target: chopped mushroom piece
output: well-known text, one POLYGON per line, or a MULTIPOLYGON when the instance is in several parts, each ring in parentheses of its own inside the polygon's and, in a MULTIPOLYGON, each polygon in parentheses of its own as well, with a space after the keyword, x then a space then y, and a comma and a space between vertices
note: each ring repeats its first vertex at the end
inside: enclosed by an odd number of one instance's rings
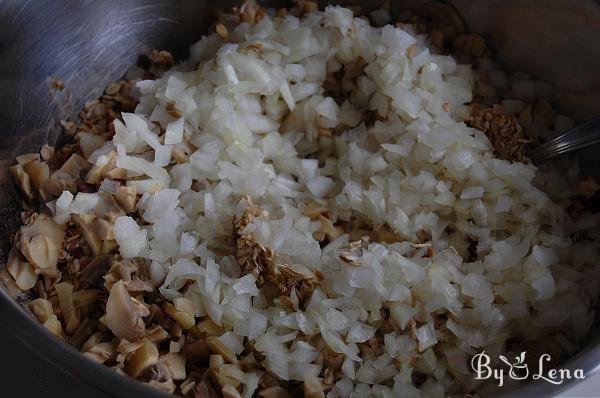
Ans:
POLYGON ((145 333, 145 326, 141 316, 135 309, 132 299, 126 289, 121 279, 112 286, 106 306, 106 318, 107 326, 115 336, 126 339, 130 341, 135 341, 141 339, 145 333))
POLYGON ((286 390, 279 386, 273 386, 275 387, 271 387, 261 390, 258 394, 258 396, 262 398, 292 398, 292 395, 286 391, 286 390))
POLYGON ((173 380, 184 380, 186 377, 186 360, 184 355, 180 353, 169 353, 164 355, 159 358, 159 362, 165 366, 168 370, 173 380))
POLYGON ((76 307, 73 301, 73 292, 74 288, 72 284, 66 282, 56 283, 55 287, 59 300, 60 307, 62 312, 62 315, 65 320, 66 324, 66 331, 70 333, 74 332, 78 327, 80 322, 76 307))
POLYGON ((47 300, 39 298, 32 301, 28 304, 28 307, 38 319, 42 323, 46 322, 52 315, 54 315, 51 303, 47 300))
POLYGON ((130 213, 134 211, 136 207, 137 195, 137 190, 135 186, 122 186, 117 189, 115 195, 115 200, 123 209, 126 213, 130 213))
POLYGON ((11 166, 10 169, 12 175, 21 193, 28 202, 33 201, 34 197, 34 193, 32 189, 30 177, 25 171, 21 164, 16 164, 18 165, 11 166))
POLYGON ((84 355, 99 363, 103 363, 107 361, 115 355, 115 350, 113 344, 109 342, 105 342, 103 343, 99 343, 95 345, 88 351, 84 353, 84 355))
POLYGON ((205 340, 201 339, 194 342, 186 344, 183 349, 186 358, 189 363, 201 363, 206 362, 209 357, 209 350, 205 340))
POLYGON ((23 167, 24 171, 29 175, 32 187, 35 192, 39 192, 45 184, 49 179, 50 174, 48 165, 44 162, 40 162, 36 160, 31 162, 27 164, 23 167))
POLYGON ((43 323, 43 326, 48 330, 54 335, 62 339, 64 338, 64 334, 63 330, 62 325, 57 316, 56 315, 52 315, 47 321, 43 323))
POLYGON ((158 363, 159 357, 159 353, 155 344, 146 339, 144 339, 141 345, 128 360, 125 366, 125 369, 128 374, 134 377, 138 377, 144 370, 158 363))
POLYGON ((321 379, 313 376, 306 376, 303 384, 304 398, 325 398, 325 396, 321 379))
POLYGON ((102 248, 102 240, 98 234, 95 224, 96 217, 94 215, 86 214, 72 214, 72 219, 75 224, 83 236, 85 240, 92 250, 95 255, 99 254, 102 248))
POLYGON ((214 336, 209 336, 206 340, 208 347, 210 351, 221 355, 226 362, 234 364, 238 364, 238 360, 234 352, 225 345, 218 337, 214 336))
POLYGON ((223 335, 226 331, 223 327, 216 324, 208 317, 207 317, 197 324, 197 325, 190 329, 190 331, 196 338, 200 338, 204 334, 208 336, 219 336, 223 335))
POLYGON ((240 394, 237 389, 230 385, 224 385, 222 389, 223 398, 242 398, 240 394))
POLYGON ((88 170, 91 166, 84 158, 74 152, 67 161, 63 164, 59 170, 71 176, 76 179, 80 179, 82 171, 88 170))
POLYGON ((16 252, 12 250, 6 265, 7 270, 14 280, 18 288, 24 291, 26 291, 32 288, 36 285, 39 276, 36 274, 35 269, 29 262, 21 260, 16 252))
POLYGON ((180 324, 183 329, 186 330, 192 328, 195 324, 195 304, 190 300, 181 296, 180 298, 175 298, 172 303, 165 303, 163 310, 176 321, 180 324))

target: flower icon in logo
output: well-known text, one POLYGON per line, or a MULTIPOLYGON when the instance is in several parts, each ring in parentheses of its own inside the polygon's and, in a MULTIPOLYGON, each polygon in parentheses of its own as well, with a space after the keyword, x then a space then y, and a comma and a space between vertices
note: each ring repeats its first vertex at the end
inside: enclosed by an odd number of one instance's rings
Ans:
POLYGON ((527 364, 525 362, 525 358, 526 352, 524 351, 519 354, 519 355, 515 357, 515 362, 511 364, 507 358, 503 355, 499 355, 499 359, 506 364, 509 368, 509 375, 512 379, 517 380, 521 380, 525 379, 529 376, 529 372, 527 364))

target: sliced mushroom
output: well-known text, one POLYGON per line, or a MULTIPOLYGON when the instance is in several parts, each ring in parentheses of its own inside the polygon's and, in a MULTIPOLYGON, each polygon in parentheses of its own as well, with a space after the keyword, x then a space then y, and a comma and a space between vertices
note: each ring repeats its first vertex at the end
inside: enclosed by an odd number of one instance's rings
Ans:
POLYGON ((97 219, 96 222, 97 233, 100 238, 104 241, 109 240, 114 240, 114 236, 113 223, 104 219, 97 219))
POLYGON ((115 350, 113 344, 110 342, 105 342, 103 343, 99 343, 95 345, 88 351, 83 353, 84 355, 99 363, 104 363, 110 359, 115 355, 115 350))
POLYGON ((163 310, 176 321, 182 328, 186 330, 192 328, 195 324, 195 310, 196 312, 195 304, 190 300, 184 297, 175 298, 172 303, 165 303, 163 310))
POLYGON ((45 323, 52 315, 54 315, 51 303, 47 300, 39 298, 32 301, 28 304, 28 307, 33 313, 41 323, 45 323))
POLYGON ((235 388, 239 387, 241 384, 240 382, 234 379, 221 375, 219 371, 213 371, 213 377, 214 379, 218 384, 219 385, 223 387, 227 385, 233 386, 235 388))
POLYGON ((12 166, 11 165, 10 170, 13 177, 19 190, 25 199, 30 202, 34 200, 34 193, 32 189, 31 181, 29 175, 25 171, 21 164, 16 165, 12 166))
POLYGON ((39 161, 41 156, 37 153, 29 153, 27 154, 23 154, 16 157, 16 160, 19 165, 26 165, 29 163, 33 161, 39 161))
POLYGON ((306 376, 303 384, 304 398, 325 398, 325 396, 322 383, 320 379, 314 376, 306 376))
POLYGON ((232 386, 228 384, 223 386, 222 390, 223 398, 242 398, 240 394, 237 389, 232 386))
POLYGON ((35 236, 30 240, 22 240, 22 252, 28 260, 40 269, 55 268, 58 261, 59 248, 51 238, 46 235, 40 234, 35 236))
POLYGON ((90 247, 95 255, 99 254, 102 248, 102 241, 97 232, 95 224, 96 217, 94 215, 86 214, 72 214, 72 219, 75 224, 87 243, 90 247))
POLYGON ((6 265, 7 272, 11 275, 19 289, 26 291, 34 287, 37 283, 38 277, 33 266, 28 262, 21 260, 19 254, 12 250, 6 265))
POLYGON ((52 174, 47 182, 43 188, 43 192, 45 197, 59 197, 63 191, 68 191, 74 194, 77 190, 77 179, 65 172, 58 170, 52 174))
POLYGON ((99 192, 98 196, 99 198, 98 202, 95 208, 94 213, 98 219, 104 219, 108 221, 113 222, 119 217, 124 215, 123 209, 119 206, 114 197, 111 193, 105 192, 99 192))
POLYGON ((155 343, 158 343, 163 341, 166 340, 169 336, 168 332, 162 327, 158 325, 156 325, 150 329, 146 330, 146 338, 151 341, 155 343))
POLYGON ((126 339, 130 341, 136 341, 144 337, 145 331, 145 326, 141 316, 135 309, 133 302, 121 279, 112 286, 106 306, 106 322, 108 327, 115 336, 126 339))
POLYGON ((221 354, 211 354, 209 360, 209 368, 214 371, 218 371, 218 370, 225 362, 221 354))
POLYGON ((262 398, 292 398, 292 395, 287 392, 286 390, 281 387, 277 386, 273 386, 275 387, 271 387, 261 390, 258 394, 258 396, 262 398))
POLYGON ((200 338, 204 335, 209 336, 220 336, 225 333, 225 329, 222 327, 214 323, 210 318, 206 317, 205 319, 200 322, 194 327, 190 331, 196 338, 200 338))
POLYGON ((122 339, 119 343, 117 347, 117 352, 125 356, 129 356, 129 354, 133 353, 139 349, 144 343, 144 341, 143 340, 131 342, 125 339, 122 339))
POLYGON ((134 211, 136 207, 137 197, 137 190, 135 186, 123 186, 118 188, 114 196, 116 201, 123 209, 126 213, 130 213, 134 211))
POLYGON ((80 178, 82 172, 90 168, 91 166, 84 158, 74 152, 65 163, 61 166, 60 171, 69 175, 76 179, 80 178))
POLYGON ((202 339, 190 343, 188 343, 184 346, 183 351, 185 355, 188 362, 191 363, 205 362, 209 357, 209 350, 206 342, 202 339))
POLYGON ((95 303, 98 299, 98 291, 94 289, 87 289, 83 290, 80 290, 73 293, 73 303, 78 307, 86 306, 95 303))
POLYGON ((62 314, 65 323, 66 331, 70 333, 74 332, 78 327, 80 322, 76 306, 73 301, 73 292, 74 288, 73 285, 67 282, 63 282, 55 284, 55 289, 57 293, 62 314))
POLYGON ((48 165, 44 162, 41 162, 36 160, 29 163, 23 166, 24 171, 29 175, 32 187, 35 192, 39 192, 39 191, 45 184, 49 179, 50 173, 48 165))
POLYGON ((83 352, 89 351, 93 346, 99 343, 102 339, 104 335, 100 332, 96 332, 91 335, 82 345, 80 349, 83 352))
POLYGON ((77 330, 73 334, 68 342, 74 347, 79 348, 85 343, 94 332, 98 325, 98 321, 94 319, 86 318, 88 319, 83 320, 77 330))
POLYGON ((170 353, 163 355, 159 358, 159 362, 165 366, 168 370, 173 380, 184 380, 186 377, 186 360, 184 355, 180 353, 170 353))
POLYGON ((125 366, 125 371, 130 375, 137 378, 146 369, 158 363, 159 353, 155 344, 146 339, 144 339, 142 344, 128 360, 125 366))
POLYGON ((209 350, 214 353, 221 355, 226 362, 234 364, 238 364, 238 360, 234 352, 225 345, 218 337, 214 336, 209 336, 206 340, 209 350))
POLYGON ((45 161, 48 161, 55 153, 54 147, 46 144, 42 146, 42 148, 40 150, 41 159, 45 161))
POLYGON ((218 370, 220 375, 236 380, 241 383, 245 383, 247 378, 245 373, 240 369, 236 366, 231 364, 224 364, 218 370))
POLYGON ((52 315, 47 321, 43 323, 43 326, 48 330, 54 335, 62 339, 64 338, 64 334, 61 322, 59 320, 56 315, 52 315))

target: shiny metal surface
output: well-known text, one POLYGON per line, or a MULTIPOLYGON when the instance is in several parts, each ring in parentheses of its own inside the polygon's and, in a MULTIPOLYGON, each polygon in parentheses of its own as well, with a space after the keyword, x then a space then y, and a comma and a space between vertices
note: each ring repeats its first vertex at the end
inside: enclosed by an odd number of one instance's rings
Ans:
MULTIPOLYGON (((18 226, 18 208, 7 168, 17 154, 38 149, 45 142, 55 143, 59 139, 57 124, 60 119, 76 116, 84 101, 97 97, 105 85, 121 76, 142 52, 150 48, 169 49, 182 58, 190 44, 202 35, 216 15, 215 7, 211 2, 198 0, 167 1, 159 0, 0 0, 0 125, 3 131, 0 146, 0 261, 5 260, 10 236, 18 226), (60 93, 48 89, 48 82, 53 76, 62 79, 67 89, 60 93)), ((489 0, 485 1, 453 0, 472 30, 483 33, 490 38, 503 67, 510 71, 524 71, 554 84, 561 94, 559 104, 562 112, 582 121, 600 113, 600 48, 597 41, 600 36, 600 2, 592 0, 561 1, 557 0, 489 0)), ((69 373, 109 396, 164 396, 155 391, 116 375, 111 371, 84 358, 65 345, 58 343, 24 312, 6 291, 0 289, 0 327, 18 336, 28 347, 69 373)), ((589 373, 598 369, 600 362, 600 345, 594 340, 566 365, 572 368, 582 368, 589 373)), ((544 382, 528 383, 507 394, 511 396, 550 396, 569 385, 555 386, 544 382)), ((582 167, 585 173, 600 176, 596 147, 583 152, 582 167)), ((399 0, 393 4, 400 10, 425 2, 420 0, 399 0)), ((228 0, 217 3, 222 8, 229 8, 235 1, 228 0)), ((371 8, 383 1, 365 2, 371 8)), ((361 3, 357 1, 342 1, 346 4, 361 3)))
POLYGON ((539 164, 555 157, 585 148, 600 142, 600 117, 597 117, 568 131, 563 134, 534 148, 528 152, 528 157, 532 160, 534 164, 539 164))

